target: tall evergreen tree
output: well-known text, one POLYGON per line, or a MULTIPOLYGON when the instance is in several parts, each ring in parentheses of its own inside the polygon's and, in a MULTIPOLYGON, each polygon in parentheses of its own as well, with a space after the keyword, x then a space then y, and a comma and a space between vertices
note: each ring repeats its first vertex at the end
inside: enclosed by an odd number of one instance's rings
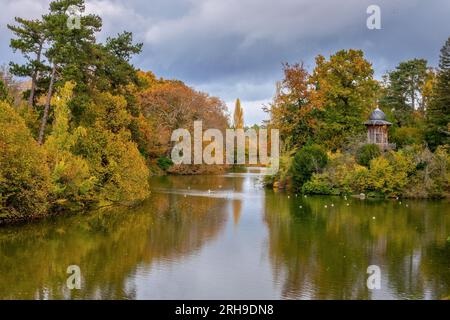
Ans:
POLYGON ((89 78, 92 73, 91 67, 95 41, 95 33, 101 30, 101 20, 99 16, 91 14, 87 15, 81 15, 79 27, 69 28, 68 23, 69 16, 67 11, 69 7, 76 7, 80 13, 84 13, 85 7, 84 0, 57 0, 50 3, 50 12, 43 17, 46 33, 49 43, 49 47, 46 52, 46 56, 52 65, 52 69, 43 116, 42 116, 38 142, 42 145, 48 118, 49 110, 55 86, 59 86, 58 79, 62 83, 68 81, 73 81, 77 84, 79 90, 82 86, 84 90, 90 83, 89 78))
POLYGON ((450 121, 450 37, 449 37, 441 50, 439 68, 435 86, 431 100, 430 105, 427 110, 426 116, 428 129, 426 133, 426 139, 430 148, 435 149, 438 145, 449 144, 450 131, 449 127, 450 121))
POLYGON ((28 97, 28 102, 31 107, 34 102, 37 82, 40 72, 44 72, 47 68, 42 62, 44 46, 47 38, 46 36, 45 27, 41 20, 28 20, 17 17, 15 19, 18 25, 8 25, 8 27, 16 37, 10 40, 10 46, 14 52, 21 51, 26 61, 24 64, 10 63, 10 71, 13 75, 23 77, 31 77, 31 86, 28 97))
POLYGON ((399 126, 411 125, 412 119, 413 110, 424 110, 424 102, 422 98, 422 94, 424 86, 429 76, 427 72, 427 61, 423 59, 414 59, 402 62, 396 67, 396 69, 388 73, 386 77, 387 82, 386 95, 381 99, 380 104, 390 109, 393 109, 393 113, 399 126))
POLYGON ((243 114, 243 110, 241 106, 240 100, 239 98, 236 100, 234 114, 233 120, 234 128, 239 129, 243 129, 244 127, 244 121, 243 114))

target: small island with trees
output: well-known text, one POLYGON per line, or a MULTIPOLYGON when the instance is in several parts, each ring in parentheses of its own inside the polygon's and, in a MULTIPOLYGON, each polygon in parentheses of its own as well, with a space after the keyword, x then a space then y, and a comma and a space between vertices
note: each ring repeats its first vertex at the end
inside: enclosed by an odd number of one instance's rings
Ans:
POLYGON ((415 59, 399 63, 395 70, 388 72, 381 81, 374 80, 374 71, 361 50, 340 50, 327 59, 321 55, 317 56, 315 69, 310 75, 302 63, 284 65, 284 78, 277 86, 277 93, 273 101, 266 109, 271 115, 267 126, 280 129, 280 139, 284 142, 278 175, 268 177, 265 184, 278 190, 283 189, 308 194, 333 195, 362 194, 374 197, 447 198, 449 194, 450 80, 450 37, 441 48, 439 69, 431 68, 424 59, 415 59))

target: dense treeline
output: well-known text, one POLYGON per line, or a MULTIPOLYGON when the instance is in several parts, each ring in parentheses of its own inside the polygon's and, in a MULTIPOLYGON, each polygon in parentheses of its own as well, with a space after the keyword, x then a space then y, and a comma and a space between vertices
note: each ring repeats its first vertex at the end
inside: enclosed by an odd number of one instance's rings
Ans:
POLYGON ((148 178, 152 171, 168 170, 172 164, 169 157, 171 146, 170 135, 173 129, 192 126, 193 120, 203 120, 205 127, 225 128, 229 125, 224 103, 218 99, 196 91, 179 81, 158 79, 150 72, 139 71, 130 62, 133 56, 141 52, 142 44, 133 42, 133 35, 128 32, 121 33, 103 43, 97 42, 96 33, 101 30, 102 20, 98 15, 82 14, 79 27, 69 28, 67 10, 71 6, 75 6, 84 13, 84 0, 57 0, 50 3, 49 11, 39 19, 31 20, 16 18, 16 24, 7 26, 13 34, 10 44, 15 53, 23 55, 23 65, 11 62, 9 68, 1 68, 0 95, 0 124, 2 128, 0 135, 0 221, 28 219, 57 211, 71 209, 77 210, 117 202, 132 202, 144 199, 149 192, 148 178), (14 81, 18 76, 30 79, 28 83, 14 81))
POLYGON ((277 175, 268 178, 266 183, 271 186, 312 194, 340 194, 365 193, 375 196, 433 197, 445 197, 449 195, 449 178, 450 78, 450 37, 441 49, 439 69, 428 67, 426 59, 415 59, 402 62, 393 70, 384 75, 382 81, 374 80, 372 65, 364 58, 362 50, 340 50, 327 59, 320 55, 316 58, 316 65, 311 74, 304 67, 302 63, 284 65, 284 79, 277 84, 277 92, 273 101, 267 108, 271 116, 269 126, 279 129, 282 142, 281 168, 277 175), (367 130, 363 124, 378 104, 386 114, 387 120, 392 123, 389 132, 390 142, 395 143, 397 149, 384 152, 376 145, 366 145, 367 130))

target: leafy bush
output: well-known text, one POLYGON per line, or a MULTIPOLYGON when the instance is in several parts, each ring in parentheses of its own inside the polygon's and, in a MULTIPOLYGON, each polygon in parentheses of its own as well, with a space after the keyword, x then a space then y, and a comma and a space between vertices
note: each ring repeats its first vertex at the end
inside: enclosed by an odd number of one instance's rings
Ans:
POLYGON ((323 151, 321 147, 316 145, 303 147, 294 157, 290 170, 291 171, 294 188, 299 189, 310 179, 313 173, 319 173, 326 165, 328 161, 327 154, 323 151))
POLYGON ((386 195, 393 196, 400 195, 409 181, 408 178, 413 171, 415 167, 413 162, 411 156, 407 155, 400 151, 398 152, 391 151, 386 157, 381 157, 381 156, 370 161, 370 167, 368 177, 368 185, 367 190, 382 193, 386 195))
POLYGON ((53 100, 55 117, 51 132, 45 144, 49 154, 50 166, 53 186, 52 191, 52 195, 57 204, 78 208, 94 200, 93 189, 96 182, 96 178, 90 174, 90 170, 88 162, 83 158, 72 153, 71 149, 79 138, 85 133, 85 129, 80 127, 73 132, 69 131, 69 122, 71 114, 68 105, 72 96, 72 91, 75 85, 73 82, 67 82, 59 91, 53 100))
POLYGON ((426 148, 414 146, 396 152, 392 151, 383 156, 378 157, 371 160, 368 168, 357 164, 354 158, 349 154, 334 153, 329 155, 329 161, 322 173, 314 173, 309 181, 303 184, 302 192, 313 194, 329 194, 364 193, 368 195, 387 196, 400 196, 426 198, 436 198, 448 196, 450 176, 449 170, 450 158, 445 147, 438 148, 434 154, 426 148))
POLYGON ((289 182, 290 174, 290 170, 293 158, 293 153, 289 152, 288 153, 280 156, 279 161, 279 168, 278 172, 274 175, 268 175, 264 176, 264 185, 271 187, 275 187, 281 189, 290 188, 289 182))
POLYGON ((324 173, 320 174, 313 174, 311 180, 303 184, 302 189, 301 189, 303 193, 308 194, 314 194, 327 195, 332 194, 332 184, 330 180, 329 179, 329 174, 327 173, 324 173))
POLYGON ((33 138, 23 119, 6 102, 0 102, 0 146, 1 151, 0 156, 0 218, 23 218, 44 215, 47 210, 47 198, 50 186, 50 176, 46 161, 47 156, 44 148, 40 147, 33 138))
POLYGON ((354 157, 347 153, 336 152, 329 154, 328 164, 322 173, 318 174, 317 173, 313 174, 311 179, 303 185, 301 192, 313 194, 331 194, 335 195, 342 194, 346 194, 354 192, 360 192, 360 190, 364 190, 367 184, 367 180, 362 172, 368 172, 367 168, 361 166, 356 163, 354 157))
POLYGON ((170 158, 165 157, 161 157, 157 159, 157 164, 161 169, 165 171, 171 167, 174 163, 173 162, 170 158))
POLYGON ((130 141, 130 136, 129 132, 122 130, 116 134, 103 128, 98 122, 94 127, 88 128, 83 139, 79 139, 74 148, 76 154, 86 159, 89 165, 91 173, 97 181, 96 186, 96 190, 99 202, 126 202, 140 200, 144 199, 148 194, 149 185, 148 184, 149 171, 135 143, 130 141))
POLYGON ((357 152, 356 159, 358 164, 368 167, 371 160, 376 158, 380 156, 381 154, 380 148, 375 144, 364 144, 357 152))
POLYGON ((410 156, 413 160, 414 170, 408 179, 408 183, 405 187, 404 193, 406 197, 421 198, 441 198, 449 195, 450 187, 450 158, 448 150, 445 146, 439 146, 433 154, 428 148, 415 145, 404 149, 404 152, 410 156))
POLYGON ((423 132, 420 128, 410 127, 400 127, 392 130, 390 137, 391 142, 395 143, 398 148, 403 148, 404 146, 416 144, 422 144, 424 140, 424 136, 423 132))

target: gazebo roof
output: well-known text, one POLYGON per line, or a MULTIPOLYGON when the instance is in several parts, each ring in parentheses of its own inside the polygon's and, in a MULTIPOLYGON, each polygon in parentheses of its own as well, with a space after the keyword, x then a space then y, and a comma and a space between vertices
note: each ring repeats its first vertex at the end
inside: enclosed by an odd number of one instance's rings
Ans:
POLYGON ((364 122, 365 125, 391 125, 393 124, 385 120, 385 115, 383 111, 377 107, 371 114, 368 121, 364 122))

